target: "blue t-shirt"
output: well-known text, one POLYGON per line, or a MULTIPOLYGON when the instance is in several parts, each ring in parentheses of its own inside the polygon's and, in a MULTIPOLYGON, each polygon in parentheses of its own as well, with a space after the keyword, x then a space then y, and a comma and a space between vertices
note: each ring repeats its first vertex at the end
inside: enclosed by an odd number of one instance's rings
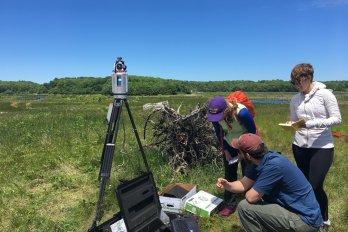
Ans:
POLYGON ((315 196, 313 189, 301 171, 288 159, 284 156, 278 153, 269 151, 264 157, 258 166, 255 165, 246 172, 246 177, 247 177, 255 181, 253 188, 258 192, 264 194, 263 199, 267 202, 276 203, 289 210, 299 215, 304 222, 314 227, 319 228, 323 223, 320 208, 315 196))

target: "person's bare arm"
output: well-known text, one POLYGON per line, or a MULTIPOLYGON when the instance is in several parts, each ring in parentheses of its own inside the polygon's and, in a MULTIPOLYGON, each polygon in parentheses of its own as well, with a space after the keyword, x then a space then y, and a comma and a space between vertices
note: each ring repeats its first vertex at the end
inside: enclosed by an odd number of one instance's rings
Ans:
POLYGON ((246 200, 250 203, 255 203, 259 201, 260 201, 264 194, 262 193, 257 192, 254 188, 252 188, 246 192, 245 196, 246 200))
POLYGON ((247 177, 244 177, 240 180, 235 181, 231 182, 228 182, 226 179, 222 178, 218 178, 217 183, 217 188, 222 189, 235 193, 242 193, 250 189, 254 183, 255 182, 247 177))
POLYGON ((255 182, 247 177, 244 177, 240 180, 229 182, 223 178, 218 178, 217 184, 217 188, 226 190, 235 193, 241 193, 246 192, 246 193, 245 197, 247 201, 251 203, 255 203, 259 201, 262 198, 263 194, 258 192, 254 189, 252 187, 254 183, 255 182))

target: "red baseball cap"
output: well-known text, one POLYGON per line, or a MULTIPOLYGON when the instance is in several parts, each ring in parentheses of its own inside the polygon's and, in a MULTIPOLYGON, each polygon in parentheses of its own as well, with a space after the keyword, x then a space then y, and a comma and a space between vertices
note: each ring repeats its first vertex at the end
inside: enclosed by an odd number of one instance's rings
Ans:
POLYGON ((263 144, 264 143, 261 138, 257 135, 256 134, 248 133, 249 134, 245 134, 241 135, 238 139, 232 139, 231 144, 233 148, 238 149, 250 154, 254 154, 258 152, 259 145, 263 144))

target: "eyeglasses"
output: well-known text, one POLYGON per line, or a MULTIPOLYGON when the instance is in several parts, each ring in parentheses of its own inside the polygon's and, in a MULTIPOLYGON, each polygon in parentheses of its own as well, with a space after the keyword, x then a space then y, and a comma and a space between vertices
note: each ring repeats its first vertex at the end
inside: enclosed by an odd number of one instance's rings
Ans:
POLYGON ((292 80, 290 82, 291 84, 296 86, 300 86, 303 82, 304 79, 305 81, 306 77, 305 75, 302 75, 297 78, 298 79, 292 80))
POLYGON ((302 79, 298 80, 293 81, 293 80, 289 82, 293 85, 296 86, 302 85, 301 84, 301 80, 302 79))

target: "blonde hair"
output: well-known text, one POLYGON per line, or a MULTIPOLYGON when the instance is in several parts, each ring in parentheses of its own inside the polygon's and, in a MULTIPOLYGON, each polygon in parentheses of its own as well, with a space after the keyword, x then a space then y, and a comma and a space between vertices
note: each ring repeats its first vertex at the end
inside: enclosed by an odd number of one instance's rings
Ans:
POLYGON ((236 102, 229 102, 223 114, 224 121, 226 122, 227 126, 231 129, 233 128, 232 124, 237 111, 238 105, 236 102))

